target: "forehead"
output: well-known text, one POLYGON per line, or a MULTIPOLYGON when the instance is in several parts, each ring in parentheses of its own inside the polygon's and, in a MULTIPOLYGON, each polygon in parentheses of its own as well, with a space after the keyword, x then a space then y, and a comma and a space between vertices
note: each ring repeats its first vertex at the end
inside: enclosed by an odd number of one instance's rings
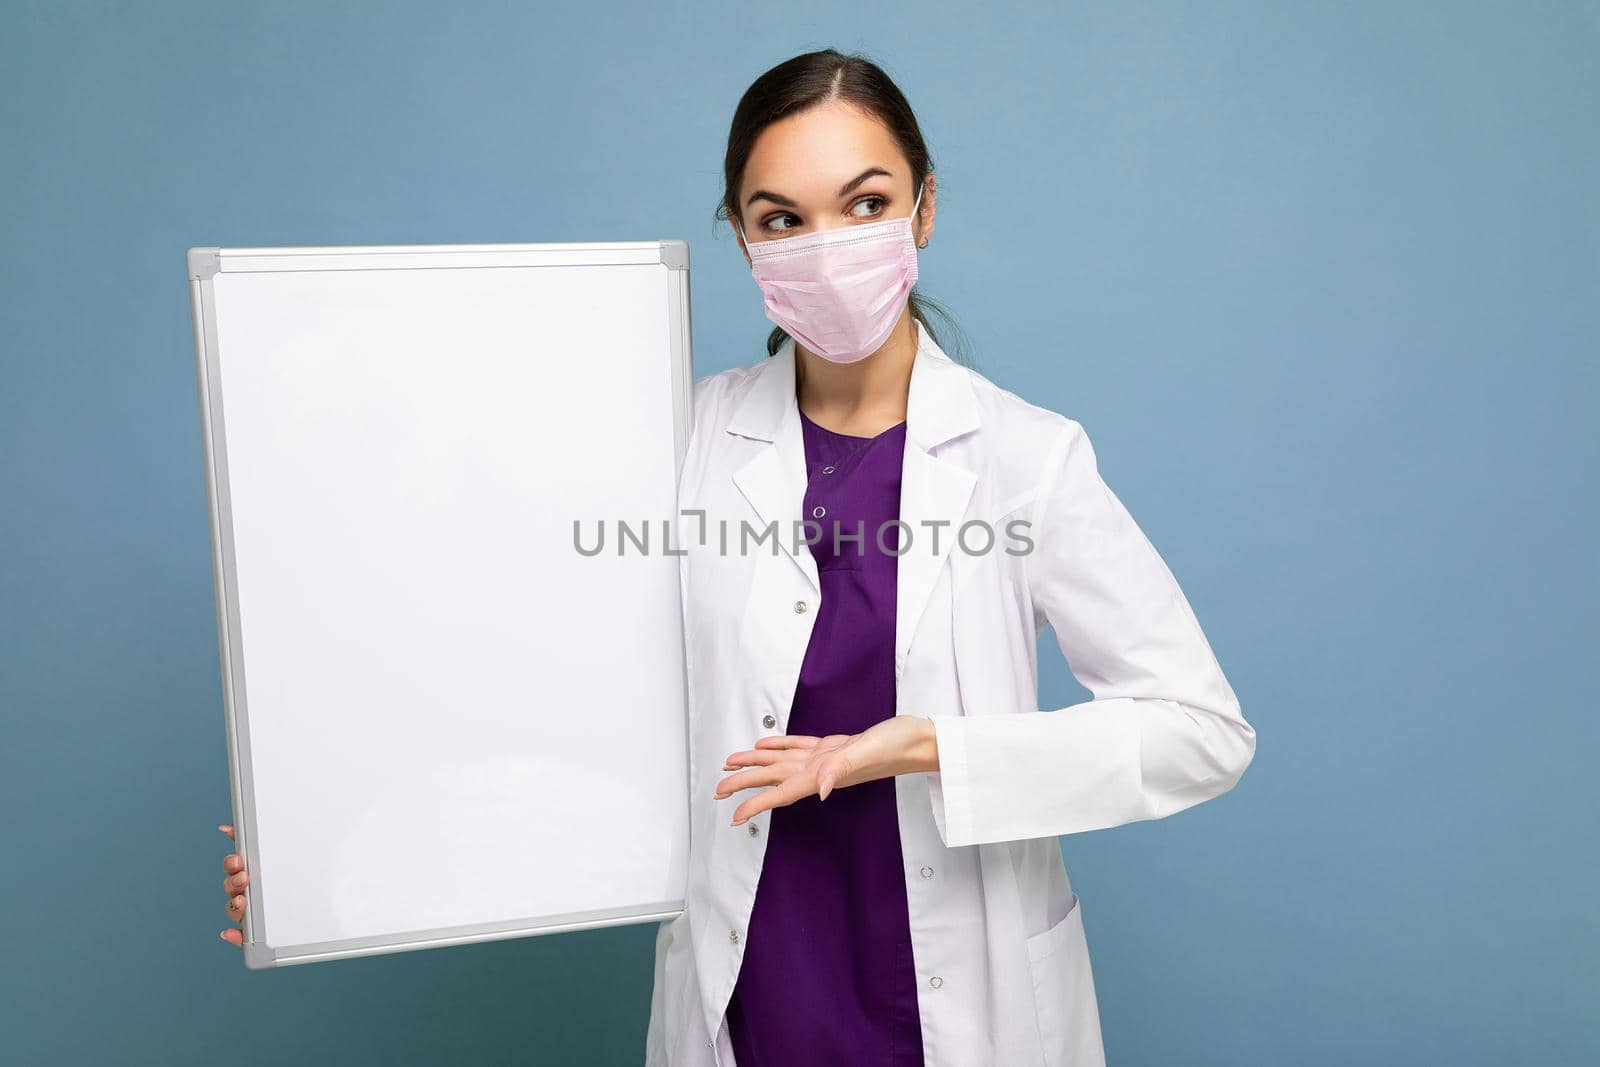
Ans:
POLYGON ((743 175, 740 201, 757 188, 770 190, 802 202, 833 203, 839 187, 873 165, 885 168, 900 182, 909 178, 909 167, 894 138, 877 118, 851 105, 836 101, 795 114, 768 126, 756 139, 743 175))

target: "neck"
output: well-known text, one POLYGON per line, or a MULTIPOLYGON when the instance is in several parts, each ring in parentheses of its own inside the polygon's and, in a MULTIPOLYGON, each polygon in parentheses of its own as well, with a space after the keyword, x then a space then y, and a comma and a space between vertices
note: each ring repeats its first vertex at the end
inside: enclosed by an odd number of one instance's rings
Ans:
POLYGON ((796 344, 796 394, 799 407, 806 416, 829 430, 857 436, 873 436, 905 420, 911 372, 917 349, 916 323, 906 308, 887 341, 870 356, 852 364, 835 364, 796 344))

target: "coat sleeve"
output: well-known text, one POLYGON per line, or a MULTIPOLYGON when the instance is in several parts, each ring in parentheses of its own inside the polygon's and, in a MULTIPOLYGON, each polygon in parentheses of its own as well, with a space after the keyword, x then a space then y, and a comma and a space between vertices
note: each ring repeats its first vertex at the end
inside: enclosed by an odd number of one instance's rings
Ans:
POLYGON ((934 718, 941 770, 929 776, 935 822, 947 847, 1074 833, 1167 816, 1231 789, 1254 757, 1255 736, 1186 598, 1163 560, 1098 472, 1095 452, 1083 427, 1070 418, 1045 462, 1028 529, 1034 547, 1022 558, 1036 623, 1050 622, 1070 669, 1094 699, 1053 711, 934 718))

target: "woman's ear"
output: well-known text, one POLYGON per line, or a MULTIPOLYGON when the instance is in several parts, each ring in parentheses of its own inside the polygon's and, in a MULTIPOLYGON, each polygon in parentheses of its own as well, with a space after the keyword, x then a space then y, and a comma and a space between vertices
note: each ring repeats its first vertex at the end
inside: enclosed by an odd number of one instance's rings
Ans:
POLYGON ((937 179, 931 172, 925 180, 919 212, 920 226, 916 228, 917 246, 925 249, 933 233, 936 210, 936 199, 937 179))
POLYGON ((734 217, 730 215, 730 225, 735 231, 735 238, 738 243, 741 253, 746 261, 747 267, 752 266, 752 262, 747 245, 742 236, 741 231, 743 223, 740 221, 738 226, 733 226, 734 217))

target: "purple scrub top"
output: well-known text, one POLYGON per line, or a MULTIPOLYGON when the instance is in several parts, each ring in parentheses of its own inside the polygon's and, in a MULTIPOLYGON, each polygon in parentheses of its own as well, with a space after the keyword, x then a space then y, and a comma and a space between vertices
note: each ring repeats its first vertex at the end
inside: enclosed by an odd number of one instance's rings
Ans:
MULTIPOLYGON (((892 777, 835 789, 824 802, 814 795, 770 811, 769 834, 739 975, 726 1015, 738 1067, 784 1067, 802 1062, 844 1067, 920 1067, 924 1064, 894 781, 892 777)), ((896 549, 902 531, 890 524, 878 545, 878 528, 898 520, 905 422, 867 439, 826 430, 801 414, 808 477, 804 515, 821 526, 821 538, 811 546, 821 587, 820 601, 786 729, 791 735, 855 734, 895 714, 896 549)))

